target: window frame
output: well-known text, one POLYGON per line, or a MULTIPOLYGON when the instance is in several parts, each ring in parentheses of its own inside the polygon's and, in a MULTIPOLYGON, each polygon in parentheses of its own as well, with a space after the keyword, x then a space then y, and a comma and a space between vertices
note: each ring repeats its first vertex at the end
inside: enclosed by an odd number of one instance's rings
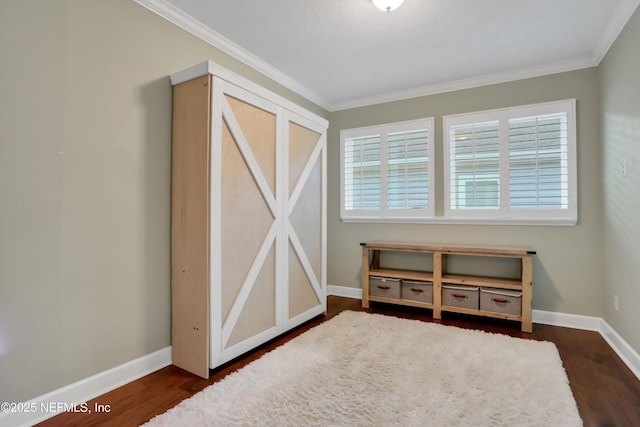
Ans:
POLYGON ((513 223, 529 225, 541 224, 550 225, 575 225, 578 219, 577 192, 577 156, 576 99, 570 99, 544 103, 444 116, 443 121, 443 139, 444 219, 454 221, 459 220, 472 223, 513 223), (510 191, 509 120, 558 113, 567 113, 567 178, 568 182, 567 209, 515 209, 510 207, 510 191), (499 209, 454 209, 451 205, 451 149, 450 132, 451 126, 486 122, 498 120, 499 137, 499 209))
POLYGON ((396 223, 409 222, 421 222, 433 218, 435 198, 434 189, 435 142, 434 121, 433 117, 341 130, 340 135, 340 217, 343 222, 392 222, 396 223), (387 205, 388 184, 387 180, 388 174, 388 148, 387 139, 389 134, 414 131, 426 129, 428 136, 427 150, 428 186, 428 200, 426 209, 389 209, 387 205), (345 183, 346 177, 345 163, 346 145, 347 139, 380 135, 380 209, 346 209, 345 183))

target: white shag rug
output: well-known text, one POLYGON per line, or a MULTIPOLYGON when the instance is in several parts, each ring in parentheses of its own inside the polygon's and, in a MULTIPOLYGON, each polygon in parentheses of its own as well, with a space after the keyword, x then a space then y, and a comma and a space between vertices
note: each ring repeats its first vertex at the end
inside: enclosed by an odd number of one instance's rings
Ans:
POLYGON ((553 343, 514 338, 508 336, 362 312, 346 311, 297 337, 148 422, 145 426, 397 426, 581 426, 582 422, 557 350, 553 343))

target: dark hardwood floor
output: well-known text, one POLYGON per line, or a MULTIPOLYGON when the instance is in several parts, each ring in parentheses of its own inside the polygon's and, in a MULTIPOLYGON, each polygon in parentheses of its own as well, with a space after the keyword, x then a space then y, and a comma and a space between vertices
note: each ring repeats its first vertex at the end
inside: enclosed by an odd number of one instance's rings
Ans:
MULTIPOLYGON (((599 334, 595 332, 535 324, 532 335, 520 332, 519 324, 490 319, 445 314, 445 320, 433 320, 429 310, 375 303, 366 311, 498 333, 530 339, 552 341, 557 345, 585 426, 640 426, 640 382, 613 351, 599 334)), ((110 413, 63 413, 38 425, 43 427, 60 426, 136 426, 167 410, 206 387, 307 330, 345 310, 361 310, 359 300, 329 296, 327 313, 266 344, 254 351, 213 371, 209 380, 202 379, 173 366, 166 367, 88 402, 89 408, 93 409, 95 404, 109 405, 110 413)))

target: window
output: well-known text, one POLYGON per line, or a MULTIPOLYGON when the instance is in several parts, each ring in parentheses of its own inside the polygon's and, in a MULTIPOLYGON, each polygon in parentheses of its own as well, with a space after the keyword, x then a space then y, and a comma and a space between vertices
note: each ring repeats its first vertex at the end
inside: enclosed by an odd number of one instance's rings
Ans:
POLYGON ((344 130, 340 131, 341 151, 341 220, 353 222, 395 222, 574 225, 577 221, 577 177, 575 99, 448 116, 443 117, 442 157, 434 158, 434 118, 344 130), (439 187, 435 187, 434 173, 436 162, 439 167, 437 180, 439 187))
POLYGON ((499 124, 497 120, 488 122, 462 123, 450 127, 450 165, 452 178, 450 196, 452 209, 460 210, 479 209, 489 209, 494 210, 499 208, 500 145, 499 136, 499 124))
POLYGON ((433 216, 433 118, 341 131, 341 218, 346 221, 388 220, 399 221, 425 218, 433 216))
POLYGON ((450 116, 444 118, 445 139, 444 144, 445 218, 469 218, 528 223, 553 223, 574 224, 577 220, 576 156, 575 99, 513 108, 450 116))

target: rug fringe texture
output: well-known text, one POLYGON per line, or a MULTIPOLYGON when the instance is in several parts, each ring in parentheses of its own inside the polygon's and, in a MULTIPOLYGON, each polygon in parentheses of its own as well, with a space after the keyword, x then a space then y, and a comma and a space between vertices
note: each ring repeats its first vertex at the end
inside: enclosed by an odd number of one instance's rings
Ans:
POLYGON ((557 350, 553 343, 522 339, 479 331, 361 312, 345 311, 274 350, 181 403, 167 412, 152 419, 145 427, 172 426, 474 426, 581 426, 582 422, 557 350))

